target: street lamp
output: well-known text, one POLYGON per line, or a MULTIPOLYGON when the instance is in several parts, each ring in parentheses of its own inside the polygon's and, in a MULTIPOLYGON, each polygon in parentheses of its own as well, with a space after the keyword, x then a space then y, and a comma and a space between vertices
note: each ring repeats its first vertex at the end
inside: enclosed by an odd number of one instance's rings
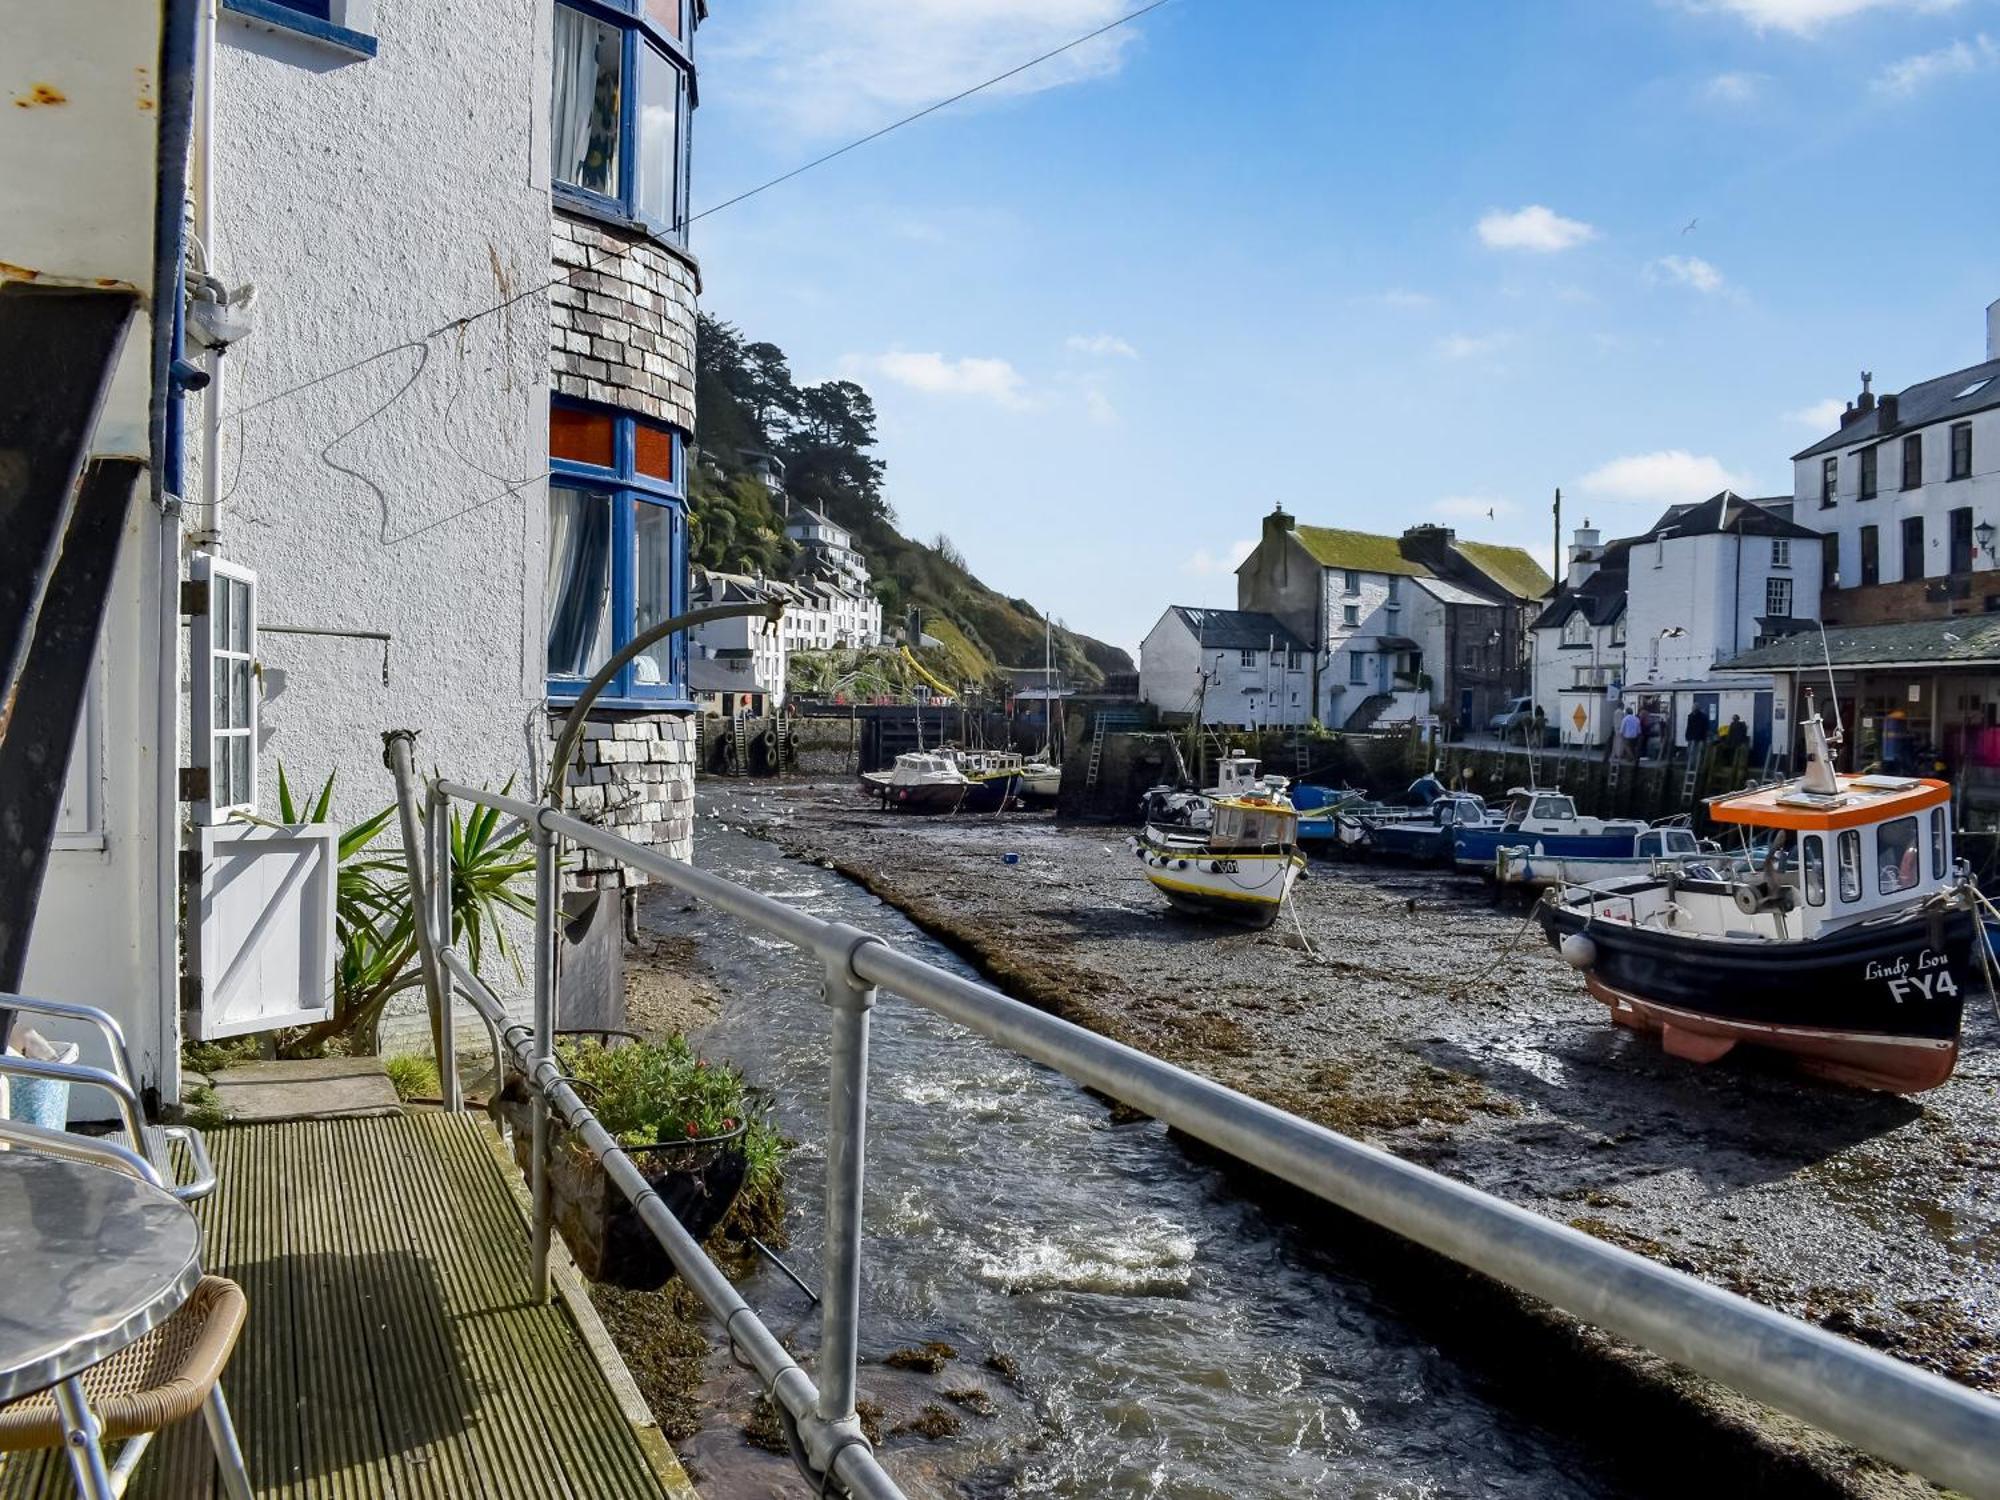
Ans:
POLYGON ((1996 528, 1990 521, 1982 521, 1974 530, 1973 534, 1979 548, 1987 554, 1990 560, 1994 560, 1996 556, 1995 542, 1996 528))

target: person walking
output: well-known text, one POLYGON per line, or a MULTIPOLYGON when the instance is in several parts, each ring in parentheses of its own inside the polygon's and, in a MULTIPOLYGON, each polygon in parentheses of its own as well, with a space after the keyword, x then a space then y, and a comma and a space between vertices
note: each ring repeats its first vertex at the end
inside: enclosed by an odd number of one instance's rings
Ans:
POLYGON ((1635 708, 1629 706, 1619 726, 1621 754, 1627 759, 1636 763, 1640 757, 1641 743, 1644 732, 1644 723, 1635 708))

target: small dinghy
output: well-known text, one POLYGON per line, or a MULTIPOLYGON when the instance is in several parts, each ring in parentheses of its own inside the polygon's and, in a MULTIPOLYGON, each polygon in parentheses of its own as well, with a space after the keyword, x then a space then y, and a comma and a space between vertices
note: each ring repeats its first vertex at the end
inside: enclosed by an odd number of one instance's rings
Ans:
POLYGON ((1977 930, 1969 873, 1953 860, 1949 784, 1931 779, 1836 774, 1821 721, 1814 715, 1806 721, 1807 769, 1794 781, 1710 799, 1711 817, 1759 831, 1770 839, 1765 858, 1709 877, 1672 871, 1571 886, 1546 899, 1537 912, 1546 934, 1619 1024, 1656 1033, 1672 1056, 1708 1063, 1743 1043, 1788 1052, 1810 1073, 1839 1083, 1906 1094, 1934 1087, 1949 1078, 1958 1056, 1964 987, 1974 979, 1977 930))
POLYGON ((1261 928, 1271 926, 1307 862, 1297 845, 1297 815, 1286 796, 1282 777, 1265 778, 1258 790, 1210 800, 1208 826, 1149 824, 1133 845, 1150 881, 1175 909, 1261 928))

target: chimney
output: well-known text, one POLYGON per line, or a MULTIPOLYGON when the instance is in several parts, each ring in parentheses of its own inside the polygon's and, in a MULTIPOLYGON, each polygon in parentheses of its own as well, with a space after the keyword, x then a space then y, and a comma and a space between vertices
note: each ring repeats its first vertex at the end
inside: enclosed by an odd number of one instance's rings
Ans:
POLYGON ((1885 393, 1879 399, 1878 407, 1880 414, 1878 425, 1878 432, 1886 434, 1897 426, 1899 415, 1899 396, 1893 393, 1885 393))
POLYGON ((1449 576, 1450 566, 1447 560, 1455 538, 1455 529, 1429 522, 1405 530, 1401 537, 1400 550, 1407 559, 1423 563, 1442 575, 1449 576))
POLYGON ((1568 554, 1568 566, 1565 578, 1565 586, 1571 589, 1578 588, 1599 569, 1600 533, 1586 517, 1582 526, 1576 528, 1568 554))
POLYGON ((1864 370, 1861 373, 1862 390, 1855 404, 1856 411, 1864 415, 1876 407, 1876 398, 1871 389, 1872 372, 1864 370))
POLYGON ((1991 360, 2000 359, 2000 299, 1997 299, 1986 307, 1986 359, 1991 360))

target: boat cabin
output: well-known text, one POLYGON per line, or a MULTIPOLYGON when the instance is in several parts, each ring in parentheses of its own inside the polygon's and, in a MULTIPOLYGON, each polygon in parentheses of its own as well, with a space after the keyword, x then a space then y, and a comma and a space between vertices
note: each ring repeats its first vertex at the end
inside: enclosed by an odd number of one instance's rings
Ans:
POLYGON ((1635 840, 1634 857, 1639 859, 1656 858, 1677 858, 1700 855, 1704 851, 1691 829, 1680 827, 1650 829, 1635 840))
POLYGON ((1221 799, 1215 803, 1207 843, 1211 850, 1265 851, 1290 849, 1296 842, 1297 814, 1288 804, 1280 799, 1221 799))
POLYGON ((1544 835, 1588 835, 1617 833, 1628 829, 1636 835, 1644 829, 1644 825, 1632 820, 1602 819, 1580 815, 1571 796, 1557 791, 1518 787, 1510 790, 1505 822, 1508 832, 1544 835))
POLYGON ((1277 776, 1264 777, 1261 772, 1261 763, 1256 757, 1231 752, 1217 763, 1217 784, 1206 790, 1205 795, 1219 799, 1246 796, 1266 796, 1282 792, 1287 784, 1285 778, 1277 776))
POLYGON ((1428 807, 1430 821, 1437 826, 1459 826, 1485 823, 1489 814, 1482 797, 1469 793, 1445 794, 1428 807))
POLYGON ((1953 859, 1949 783, 1932 779, 1845 774, 1831 777, 1832 791, 1814 791, 1799 781, 1711 799, 1708 807, 1715 820, 1764 831, 1796 895, 1796 908, 1809 931, 1840 926, 1908 907, 1953 884, 1953 859))

